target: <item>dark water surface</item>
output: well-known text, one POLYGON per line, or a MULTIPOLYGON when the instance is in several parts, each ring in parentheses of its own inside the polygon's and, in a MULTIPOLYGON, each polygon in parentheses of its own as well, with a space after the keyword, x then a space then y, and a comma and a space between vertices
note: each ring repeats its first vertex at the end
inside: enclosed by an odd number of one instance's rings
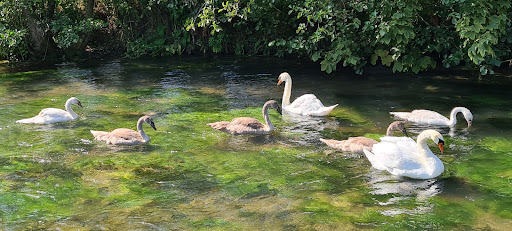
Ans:
MULTIPOLYGON (((411 75, 391 74, 386 71, 372 70, 361 76, 339 72, 334 75, 322 74, 317 66, 294 60, 255 58, 243 59, 194 57, 196 58, 90 60, 86 62, 16 67, 0 64, 0 230, 326 230, 371 229, 406 230, 417 229, 470 230, 510 230, 512 220, 512 76, 504 74, 479 78, 469 72, 411 75), (351 136, 379 137, 384 135, 387 125, 393 121, 389 111, 408 111, 421 108, 436 110, 447 117, 454 106, 465 106, 474 113, 473 127, 468 128, 461 114, 454 129, 435 127, 446 139, 445 153, 441 155, 432 143, 431 148, 445 164, 445 171, 438 179, 414 180, 396 177, 372 168, 364 156, 329 149, 318 138, 345 139, 351 136), (246 116, 262 120, 261 107, 270 98, 281 102, 283 86, 276 86, 278 74, 287 70, 293 78, 292 98, 312 92, 326 105, 340 104, 328 117, 320 118, 283 115, 271 110, 269 116, 278 129, 268 136, 234 136, 211 129, 206 123, 246 116), (135 129, 137 119, 143 115, 152 115, 157 131, 144 124, 144 129, 151 138, 150 144, 127 147, 110 146, 93 140, 90 129, 108 131, 121 127, 135 129), (35 116, 43 107, 63 108, 66 100, 72 96, 79 98, 84 107, 72 107, 82 117, 77 121, 48 125, 16 125, 15 120, 35 116)), ((413 137, 427 127, 407 124, 413 137)))

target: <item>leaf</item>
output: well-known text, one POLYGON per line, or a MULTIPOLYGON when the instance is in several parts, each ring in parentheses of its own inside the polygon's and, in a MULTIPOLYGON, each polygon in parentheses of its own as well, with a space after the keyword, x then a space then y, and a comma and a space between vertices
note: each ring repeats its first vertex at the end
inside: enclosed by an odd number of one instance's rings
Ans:
POLYGON ((481 66, 480 69, 480 74, 483 75, 487 75, 488 71, 488 70, 485 66, 481 66))
POLYGON ((376 54, 372 54, 371 59, 371 63, 372 65, 376 65, 378 59, 378 55, 376 54))
POLYGON ((321 59, 321 53, 318 51, 314 53, 311 58, 312 58, 312 61, 316 62, 320 57, 321 59))
POLYGON ((402 72, 403 68, 403 65, 401 61, 397 60, 396 62, 395 60, 392 70, 393 72, 398 71, 398 72, 402 72))

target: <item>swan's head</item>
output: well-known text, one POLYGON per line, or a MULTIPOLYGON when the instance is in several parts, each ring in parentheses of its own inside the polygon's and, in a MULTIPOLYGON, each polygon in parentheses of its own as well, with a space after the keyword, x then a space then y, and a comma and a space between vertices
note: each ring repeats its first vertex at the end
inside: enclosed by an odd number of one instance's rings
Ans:
POLYGON ((473 116, 469 109, 468 109, 464 107, 462 107, 461 111, 468 124, 468 128, 469 127, 472 125, 473 117, 473 116))
POLYGON ((79 98, 73 97, 72 97, 68 100, 72 103, 70 104, 76 104, 80 106, 81 107, 83 107, 81 103, 78 99, 79 98))
POLYGON ((154 123, 153 119, 149 116, 144 116, 140 118, 142 121, 148 124, 155 130, 157 130, 154 123))
POLYGON ((427 133, 430 138, 438 145, 441 152, 442 154, 444 151, 444 144, 445 142, 443 136, 438 132, 434 130, 426 130, 421 133, 427 133))
POLYGON ((278 102, 274 100, 271 100, 266 102, 264 107, 268 105, 271 108, 275 109, 278 113, 282 115, 282 110, 278 102))
POLYGON ((277 85, 279 85, 283 82, 289 81, 291 78, 291 76, 286 72, 284 72, 280 74, 278 78, 278 82, 277 85))
POLYGON ((405 126, 405 124, 401 121, 396 121, 392 123, 391 123, 388 128, 388 130, 393 131, 399 131, 406 135, 407 136, 408 136, 405 126))

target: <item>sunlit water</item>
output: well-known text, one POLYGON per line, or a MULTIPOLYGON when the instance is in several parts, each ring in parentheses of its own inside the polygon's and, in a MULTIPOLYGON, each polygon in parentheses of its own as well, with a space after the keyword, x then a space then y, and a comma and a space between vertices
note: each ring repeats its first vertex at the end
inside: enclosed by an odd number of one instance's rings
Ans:
MULTIPOLYGON (((46 229, 55 230, 245 230, 454 229, 508 230, 512 224, 512 77, 506 74, 479 78, 469 72, 411 75, 391 74, 386 70, 369 70, 362 76, 346 74, 342 71, 329 75, 320 72, 318 66, 295 60, 269 59, 197 58, 144 59, 132 60, 117 59, 17 67, 4 64, 0 67, 0 169, 0 227, 4 230, 46 229), (330 149, 320 142, 320 138, 345 139, 351 136, 380 137, 393 120, 389 111, 408 111, 420 108, 432 109, 448 116, 454 106, 467 106, 474 114, 474 124, 469 129, 461 115, 456 128, 433 127, 446 137, 445 154, 430 146, 445 164, 445 171, 438 179, 414 180, 392 176, 372 168, 364 156, 330 149), (262 120, 261 107, 269 99, 281 101, 283 86, 276 86, 278 74, 287 70, 293 78, 292 98, 312 92, 326 105, 339 104, 329 117, 306 117, 270 112, 271 119, 278 129, 271 134, 259 136, 234 136, 211 129, 206 123, 247 115, 262 120), (150 144, 134 146, 111 146, 93 140, 90 129, 108 131, 121 127, 134 128, 140 115, 152 115, 158 131, 145 125, 144 129, 152 139, 150 144), (84 107, 72 107, 82 118, 72 122, 48 125, 20 125, 15 120, 34 116, 44 107, 63 108, 65 100, 72 96, 79 97, 84 107)), ((408 124, 409 133, 414 137, 428 127, 408 124)))

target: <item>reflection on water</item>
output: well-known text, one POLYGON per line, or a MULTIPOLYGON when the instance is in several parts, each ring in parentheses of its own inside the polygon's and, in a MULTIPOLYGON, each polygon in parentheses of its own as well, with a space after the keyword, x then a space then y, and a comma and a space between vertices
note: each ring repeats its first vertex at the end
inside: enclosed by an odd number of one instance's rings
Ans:
POLYGON ((301 135, 292 141, 301 145, 307 145, 318 144, 320 138, 324 138, 319 133, 325 129, 336 129, 339 125, 338 121, 331 117, 324 117, 310 116, 295 114, 284 111, 283 110, 282 119, 287 123, 279 129, 281 131, 299 135, 301 135))
POLYGON ((367 176, 372 189, 371 194, 376 195, 383 195, 387 197, 374 198, 382 208, 381 213, 388 216, 394 216, 402 214, 424 214, 433 210, 433 205, 429 203, 428 198, 435 196, 442 192, 444 187, 444 182, 441 180, 436 178, 423 180, 401 177, 389 174, 385 171, 380 171, 372 168, 371 172, 367 176), (411 201, 414 205, 412 209, 410 205, 400 209, 400 205, 411 201), (389 205, 394 205, 389 208, 389 205))
POLYGON ((162 89, 185 88, 190 88, 190 82, 191 78, 189 74, 188 74, 183 70, 179 69, 175 69, 173 70, 165 73, 165 77, 161 78, 160 85, 162 89))

